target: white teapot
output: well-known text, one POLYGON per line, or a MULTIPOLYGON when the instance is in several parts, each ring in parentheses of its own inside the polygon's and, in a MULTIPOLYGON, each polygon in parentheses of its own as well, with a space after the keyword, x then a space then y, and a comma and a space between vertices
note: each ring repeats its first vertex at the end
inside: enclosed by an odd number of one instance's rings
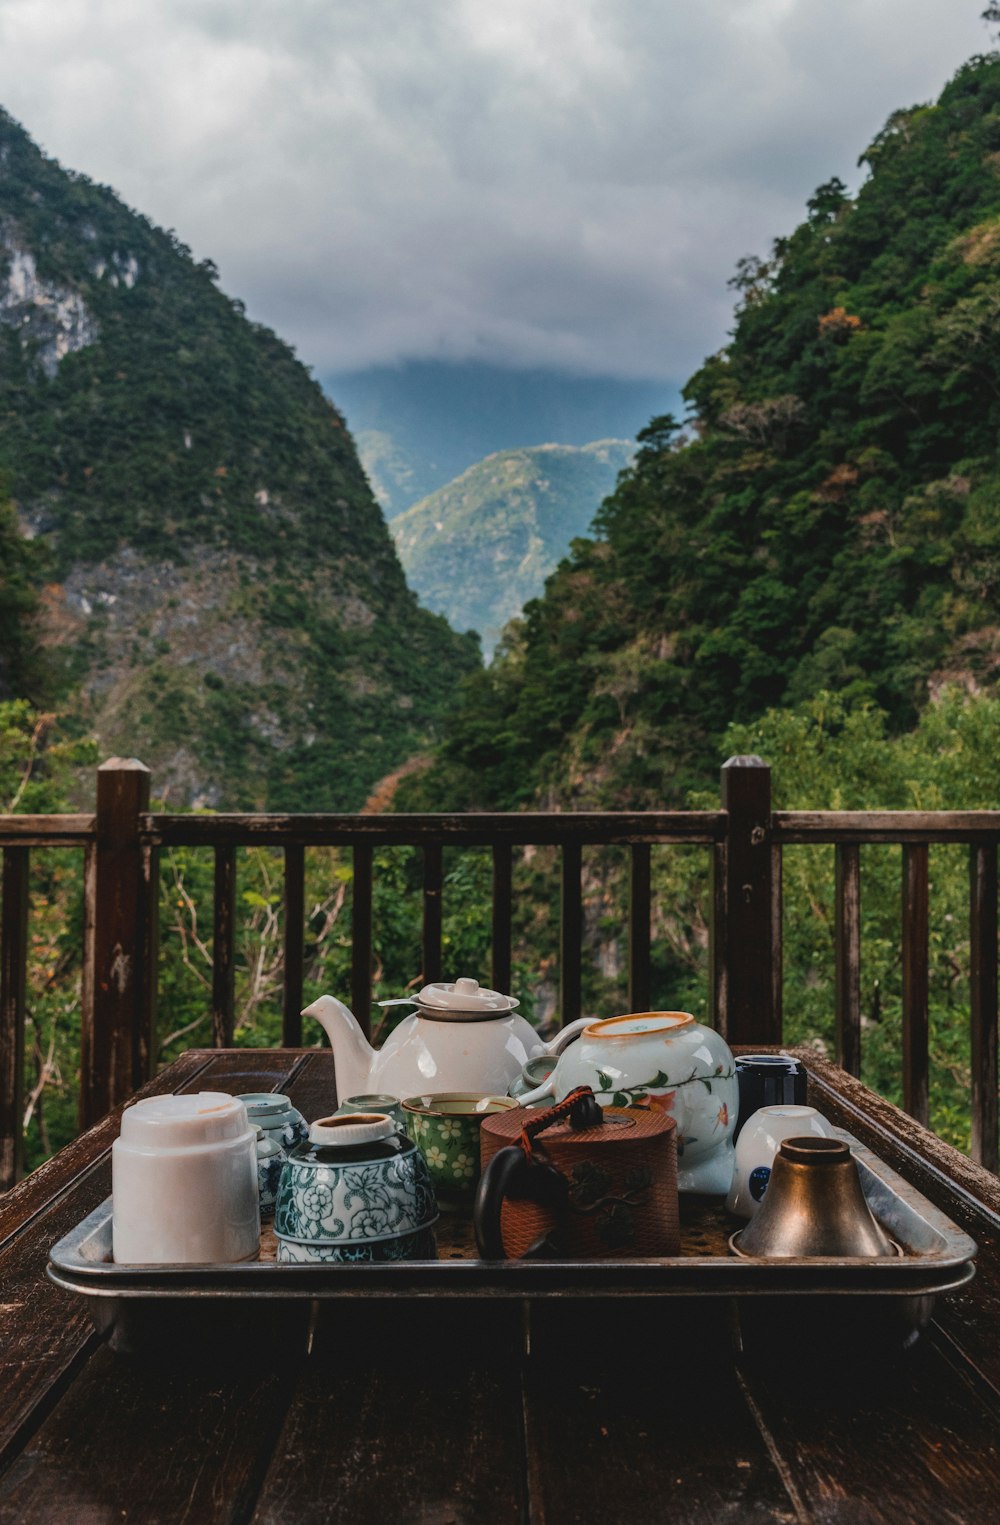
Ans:
POLYGON ((729 1192, 734 1170, 733 1134, 737 1123, 739 1093, 733 1054, 719 1033, 697 1023, 690 1013, 656 1012, 619 1016, 586 1024, 583 1034, 559 1060, 553 1072, 542 1085, 517 1097, 523 1107, 547 1099, 560 1101, 579 1085, 590 1085, 602 1107, 648 1106, 674 1117, 677 1125, 678 1183, 679 1191, 711 1194, 729 1192))
POLYGON ((413 1005, 416 1009, 399 1024, 378 1051, 371 1047, 354 1015, 341 1001, 330 995, 321 996, 302 1013, 315 1018, 325 1030, 334 1053, 338 1099, 365 1093, 387 1093, 401 1098, 434 1092, 471 1092, 504 1095, 529 1058, 558 1054, 590 1021, 586 1017, 566 1026, 550 1044, 543 1043, 529 1023, 515 1012, 519 1000, 480 986, 475 979, 461 978, 453 983, 434 983, 423 986, 418 995, 379 1003, 383 1005, 413 1005))

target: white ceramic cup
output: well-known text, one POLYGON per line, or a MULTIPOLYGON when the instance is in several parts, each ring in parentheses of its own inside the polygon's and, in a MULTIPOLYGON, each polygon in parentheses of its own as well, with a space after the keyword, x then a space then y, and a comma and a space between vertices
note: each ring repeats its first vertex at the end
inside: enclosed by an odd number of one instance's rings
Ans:
POLYGON ((832 1137, 833 1130, 825 1118, 812 1107, 789 1103, 761 1107, 747 1120, 736 1142, 733 1179, 726 1203, 728 1211, 748 1219, 754 1218, 766 1191, 774 1158, 782 1141, 788 1138, 803 1136, 832 1137))
POLYGON ((113 1255, 115 1262, 139 1264, 236 1262, 253 1258, 259 1253, 260 1227, 255 1138, 243 1101, 225 1093, 205 1092, 142 1099, 123 1113, 120 1136, 112 1147, 113 1255))

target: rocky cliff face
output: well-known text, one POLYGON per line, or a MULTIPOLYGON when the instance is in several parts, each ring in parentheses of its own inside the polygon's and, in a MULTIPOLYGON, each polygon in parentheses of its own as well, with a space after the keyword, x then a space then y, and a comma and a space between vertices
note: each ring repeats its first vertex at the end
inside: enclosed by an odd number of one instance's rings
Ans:
POLYGON ((435 715, 477 659, 475 647, 415 603, 341 416, 285 345, 218 290, 211 262, 196 263, 178 241, 127 209, 110 191, 64 171, 40 152, 18 125, 0 111, 0 493, 13 497, 23 532, 44 546, 50 575, 43 594, 43 638, 60 660, 61 702, 98 735, 102 750, 138 754, 154 769, 154 786, 178 804, 346 809, 360 805, 373 784, 433 736, 435 715))

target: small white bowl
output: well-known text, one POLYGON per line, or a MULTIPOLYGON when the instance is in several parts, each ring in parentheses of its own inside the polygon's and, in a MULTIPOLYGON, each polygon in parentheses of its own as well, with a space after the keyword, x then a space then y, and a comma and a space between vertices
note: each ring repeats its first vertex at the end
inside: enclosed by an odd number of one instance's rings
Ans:
POLYGON ((750 1116, 736 1141, 734 1174, 726 1205, 729 1211, 747 1219, 754 1218, 766 1191, 774 1158, 782 1141, 788 1138, 806 1136, 833 1137, 833 1131, 826 1119, 812 1107, 794 1104, 778 1104, 761 1108, 750 1116))

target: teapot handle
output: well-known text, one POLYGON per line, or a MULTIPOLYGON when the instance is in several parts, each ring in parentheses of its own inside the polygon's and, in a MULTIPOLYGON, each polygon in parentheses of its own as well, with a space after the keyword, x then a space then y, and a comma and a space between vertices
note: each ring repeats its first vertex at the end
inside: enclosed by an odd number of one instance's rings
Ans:
POLYGON ((562 1053, 568 1043, 594 1021, 594 1017, 581 1017, 563 1027, 552 1042, 546 1045, 546 1053, 557 1055, 562 1053))
MULTIPOLYGON (((480 1177, 474 1205, 474 1225, 480 1257, 485 1260, 506 1259, 501 1224, 501 1213, 505 1199, 533 1202, 549 1210, 556 1222, 565 1208, 568 1197, 568 1184, 564 1176, 547 1160, 533 1155, 534 1136, 566 1115, 574 1129, 593 1128, 602 1122, 602 1114, 590 1087, 578 1087, 559 1104, 525 1122, 519 1143, 502 1148, 491 1159, 480 1177)), ((546 1233, 527 1251, 528 1255, 553 1252, 546 1233)))

